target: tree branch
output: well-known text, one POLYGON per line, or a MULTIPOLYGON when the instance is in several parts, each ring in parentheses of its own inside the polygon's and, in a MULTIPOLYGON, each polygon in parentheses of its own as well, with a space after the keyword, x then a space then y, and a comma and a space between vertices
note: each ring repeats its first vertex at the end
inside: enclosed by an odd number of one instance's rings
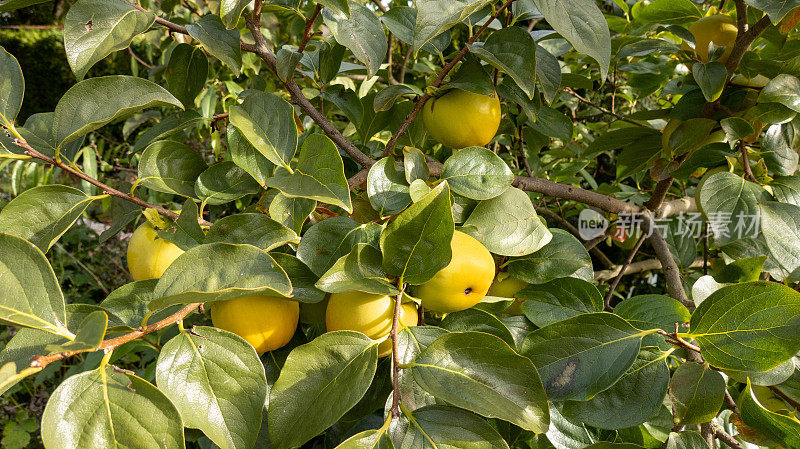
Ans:
POLYGON ((614 292, 620 281, 626 268, 630 265, 646 238, 646 235, 643 234, 639 239, 629 254, 621 268, 619 274, 615 277, 604 298, 604 309, 608 311, 612 310, 611 306, 611 302, 614 292))
POLYGON ((310 17, 306 21, 303 37, 297 51, 301 53, 303 52, 311 37, 311 30, 315 21, 319 15, 322 10, 323 6, 318 3, 314 11, 310 17))
MULTIPOLYGON (((657 270, 663 268, 659 259, 649 259, 632 263, 622 270, 622 265, 615 266, 607 270, 595 271, 594 278, 597 281, 605 281, 610 280, 617 276, 621 271, 623 275, 636 274, 644 271, 657 270)), ((697 258, 691 263, 690 268, 699 268, 703 266, 703 258, 697 258)))
POLYGON ((392 369, 393 375, 392 379, 393 393, 391 409, 391 413, 393 417, 400 417, 400 392, 399 377, 400 369, 398 357, 399 355, 398 332, 402 309, 402 299, 404 286, 401 286, 401 292, 396 296, 394 308, 392 325, 390 333, 390 337, 392 342, 392 369))
POLYGON ((724 443, 732 449, 746 449, 744 445, 740 443, 734 438, 732 436, 725 432, 723 428, 716 423, 712 421, 711 426, 715 437, 724 443))
POLYGON ((567 87, 564 90, 574 96, 578 101, 588 105, 606 114, 614 117, 622 121, 633 124, 638 126, 648 128, 652 128, 649 126, 631 119, 627 118, 604 107, 596 104, 587 99, 576 92, 571 88, 567 87))
POLYGON ((650 234, 649 240, 651 245, 655 251, 657 257, 661 263, 666 281, 668 295, 689 307, 694 307, 694 303, 688 299, 682 283, 680 271, 674 259, 666 242, 656 226, 654 224, 652 215, 649 213, 645 213, 643 223, 644 232, 650 234))

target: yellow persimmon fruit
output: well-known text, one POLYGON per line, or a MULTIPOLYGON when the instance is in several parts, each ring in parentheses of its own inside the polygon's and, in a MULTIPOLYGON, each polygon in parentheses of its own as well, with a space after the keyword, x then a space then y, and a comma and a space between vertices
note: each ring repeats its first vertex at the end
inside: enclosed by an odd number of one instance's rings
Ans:
MULTIPOLYGON (((326 314, 326 326, 328 331, 351 330, 360 332, 375 340, 386 337, 390 333, 394 315, 395 299, 386 295, 373 294, 357 291, 332 294, 329 299, 326 314)), ((417 309, 412 303, 401 304, 400 324, 404 327, 416 326, 418 322, 417 309)), ((392 351, 392 341, 388 339, 379 344, 379 357, 389 355, 392 351)))
MULTIPOLYGON (((708 49, 709 43, 713 42, 717 46, 726 46, 724 54, 716 61, 725 64, 732 51, 738 32, 734 17, 719 14, 703 17, 690 25, 689 30, 693 35, 695 39, 695 54, 701 62, 709 62, 708 49)), ((688 43, 682 42, 682 49, 691 52, 691 48, 688 43)))
POLYGON ((299 302, 275 296, 261 295, 252 295, 211 304, 211 312, 212 322, 215 327, 232 332, 243 338, 254 347, 259 354, 281 348, 289 342, 294 334, 298 324, 299 316, 299 302))
POLYGON ((433 278, 415 288, 415 296, 422 301, 422 306, 427 310, 438 312, 453 312, 470 308, 482 300, 487 293, 495 275, 495 264, 490 252, 478 241, 472 237, 460 231, 455 231, 451 242, 452 256, 451 263, 435 274, 433 278))
POLYGON ((487 294, 491 296, 507 298, 511 298, 515 300, 505 309, 504 313, 510 315, 519 315, 523 314, 522 305, 523 301, 516 299, 514 295, 529 284, 518 279, 507 276, 501 279, 499 275, 491 286, 487 294))
POLYGON ((157 231, 149 222, 145 222, 134 231, 130 239, 127 250, 127 262, 129 271, 134 281, 156 278, 160 278, 164 272, 177 257, 185 252, 171 242, 158 237, 157 231))
POLYGON ((423 111, 423 119, 425 127, 430 135, 438 142, 448 147, 456 149, 473 146, 483 146, 490 142, 498 130, 501 118, 500 102, 496 94, 488 96, 458 89, 454 89, 440 97, 431 99, 426 102, 423 111))

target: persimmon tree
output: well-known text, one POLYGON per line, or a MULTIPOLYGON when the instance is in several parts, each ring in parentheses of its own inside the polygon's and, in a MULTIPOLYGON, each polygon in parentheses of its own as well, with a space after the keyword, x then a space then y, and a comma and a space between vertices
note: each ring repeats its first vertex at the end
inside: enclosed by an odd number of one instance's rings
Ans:
MULTIPOLYGON (((515 448, 800 447, 800 375, 794 367, 800 344, 800 177, 797 173, 800 142, 800 1, 457 0, 441 1, 268 0, 174 1, 76 0, 64 17, 64 49, 78 82, 59 99, 55 110, 16 120, 28 86, 16 58, 0 47, 0 167, 43 167, 51 182, 23 190, 0 211, 0 321, 19 330, 0 353, 0 393, 19 396, 30 377, 60 363, 75 363, 58 377, 41 420, 41 440, 45 448, 515 448), (106 223, 98 245, 133 231, 127 261, 133 280, 90 305, 65 297, 47 253, 81 216, 106 223), (94 63, 128 48, 134 75, 91 76, 94 63), (121 130, 123 162, 103 159, 94 136, 121 130), (132 41, 146 45, 147 55, 129 49, 132 41)), ((0 0, 0 13, 26 7, 42 0, 0 0)))

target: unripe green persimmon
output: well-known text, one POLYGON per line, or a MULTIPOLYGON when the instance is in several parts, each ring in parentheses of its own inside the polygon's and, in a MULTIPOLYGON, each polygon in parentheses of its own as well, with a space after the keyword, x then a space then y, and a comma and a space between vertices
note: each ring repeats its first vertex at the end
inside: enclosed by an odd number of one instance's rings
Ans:
POLYGON ((491 96, 482 95, 458 89, 453 89, 441 97, 428 100, 425 104, 423 112, 423 120, 428 133, 438 142, 448 147, 456 149, 474 146, 483 146, 490 142, 498 130, 501 118, 500 102, 496 94, 491 96))
POLYGON ((504 313, 510 315, 519 315, 523 314, 522 305, 523 301, 516 299, 514 295, 529 284, 523 281, 507 276, 501 279, 499 274, 487 293, 490 296, 507 298, 511 298, 515 300, 505 309, 504 313))
MULTIPOLYGON (((395 299, 386 295, 373 294, 357 291, 332 294, 329 299, 326 314, 326 326, 328 331, 347 330, 358 331, 375 340, 386 337, 391 332, 395 305, 395 299)), ((400 324, 404 327, 416 326, 418 322, 417 309, 412 303, 401 304, 400 324)), ((390 354, 392 350, 392 341, 388 339, 379 344, 379 357, 385 356, 390 354)))
POLYGON ((171 242, 158 237, 157 231, 149 222, 145 222, 135 230, 130 239, 127 250, 127 262, 129 271, 134 281, 156 278, 160 278, 164 272, 177 257, 185 252, 171 242))
POLYGON ((275 296, 261 295, 251 295, 235 299, 214 303, 211 308, 211 314, 213 325, 218 328, 232 332, 243 338, 254 347, 259 354, 283 347, 290 341, 296 330, 299 318, 299 302, 275 296))
MULTIPOLYGON (((708 49, 709 43, 713 42, 715 46, 722 47, 726 47, 724 53, 717 61, 723 64, 726 62, 732 51, 738 32, 737 26, 733 17, 719 14, 703 17, 690 25, 689 30, 693 35, 695 39, 695 53, 698 59, 702 62, 709 62, 708 49)), ((681 47, 685 50, 691 52, 691 48, 688 43, 683 42, 681 47)))
POLYGON ((427 310, 438 312, 454 312, 469 308, 480 302, 487 293, 495 275, 495 264, 490 252, 478 241, 472 237, 460 231, 455 231, 451 242, 452 258, 450 264, 435 274, 433 278, 415 288, 415 296, 422 301, 422 306, 427 310))

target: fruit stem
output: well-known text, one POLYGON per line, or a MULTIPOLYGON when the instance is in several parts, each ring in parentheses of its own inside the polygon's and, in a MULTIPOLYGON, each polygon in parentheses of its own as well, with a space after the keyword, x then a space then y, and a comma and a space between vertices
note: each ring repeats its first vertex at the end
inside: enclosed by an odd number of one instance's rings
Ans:
POLYGON ((400 292, 396 297, 394 307, 392 326, 390 334, 392 345, 392 357, 393 379, 392 377, 393 393, 391 411, 392 417, 400 417, 400 393, 399 380, 400 366, 398 358, 399 354, 398 335, 403 293, 405 289, 405 285, 401 277, 399 282, 400 292))

